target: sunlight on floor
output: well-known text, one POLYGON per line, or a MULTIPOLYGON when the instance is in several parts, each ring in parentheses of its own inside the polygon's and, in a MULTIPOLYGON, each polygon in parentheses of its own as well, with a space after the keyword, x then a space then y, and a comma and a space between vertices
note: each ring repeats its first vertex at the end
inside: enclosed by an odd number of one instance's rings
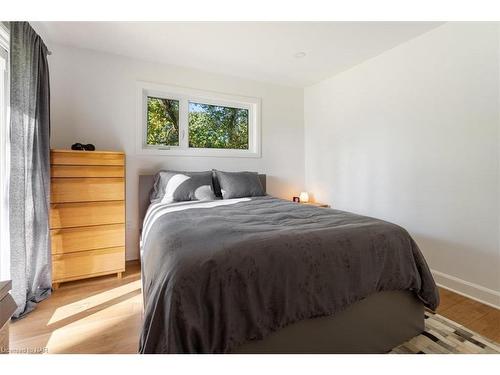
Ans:
MULTIPOLYGON (((53 331, 47 343, 48 353, 59 353, 63 352, 68 353, 74 352, 87 353, 95 353, 95 345, 96 339, 99 343, 99 348, 112 352, 122 352, 121 348, 130 348, 135 349, 138 345, 138 333, 140 329, 142 304, 142 294, 137 294, 111 305, 65 325, 53 331), (128 336, 128 342, 121 341, 117 342, 116 337, 122 337, 128 336), (130 332, 128 335, 124 335, 125 331, 130 332)), ((130 288, 120 289, 120 295, 125 295, 131 291, 130 286, 126 285, 130 288)), ((75 310, 64 310, 64 314, 60 315, 61 319, 66 319, 67 313, 72 314, 75 310)), ((101 299, 84 302, 90 305, 96 305, 101 299)), ((111 290, 115 292, 107 296, 112 299, 117 297, 116 290, 111 290)), ((107 292, 101 294, 107 294, 107 292)))
POLYGON ((106 291, 57 308, 50 319, 47 324, 51 325, 73 316, 107 303, 113 300, 124 296, 128 294, 141 289, 141 284, 140 280, 138 280, 106 291))

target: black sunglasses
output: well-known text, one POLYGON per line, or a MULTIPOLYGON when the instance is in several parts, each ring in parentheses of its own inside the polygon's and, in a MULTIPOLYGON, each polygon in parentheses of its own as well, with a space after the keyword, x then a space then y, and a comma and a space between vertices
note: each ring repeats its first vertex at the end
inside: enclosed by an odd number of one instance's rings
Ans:
POLYGON ((71 146, 72 151, 73 150, 78 150, 91 151, 95 151, 95 146, 92 144, 86 144, 76 143, 71 146))

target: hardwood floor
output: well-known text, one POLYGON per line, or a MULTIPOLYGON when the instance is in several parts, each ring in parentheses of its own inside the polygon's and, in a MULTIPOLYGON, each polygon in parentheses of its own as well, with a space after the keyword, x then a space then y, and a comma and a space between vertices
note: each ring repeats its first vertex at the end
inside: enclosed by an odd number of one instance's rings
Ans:
POLYGON ((142 300, 140 278, 140 266, 138 262, 127 262, 126 271, 120 280, 114 276, 105 276, 92 279, 63 283, 58 290, 54 291, 52 296, 38 305, 36 310, 24 318, 12 323, 10 327, 11 350, 22 350, 26 348, 38 349, 37 352, 43 352, 45 347, 48 353, 136 353, 138 348, 139 335, 142 317, 142 300))
POLYGON ((490 339, 500 343, 500 310, 483 304, 440 287, 440 292, 441 302, 438 308, 437 313, 442 315, 490 339))
MULTIPOLYGON (((12 323, 10 328, 11 340, 11 349, 22 350, 28 348, 36 352, 63 353, 137 353, 142 316, 142 300, 140 280, 140 266, 138 262, 128 262, 122 279, 111 276, 65 283, 48 299, 40 303, 35 311, 25 318, 12 323)), ((490 339, 500 342, 500 310, 482 304, 441 288, 441 303, 438 313, 463 325, 490 339)))

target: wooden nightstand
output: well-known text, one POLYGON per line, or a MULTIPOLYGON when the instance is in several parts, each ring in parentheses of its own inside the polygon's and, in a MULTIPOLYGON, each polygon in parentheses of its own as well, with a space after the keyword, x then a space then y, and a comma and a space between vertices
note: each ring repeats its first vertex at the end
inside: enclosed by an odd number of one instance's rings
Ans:
POLYGON ((313 206, 323 208, 330 208, 330 205, 322 203, 316 202, 312 202, 302 203, 302 202, 298 204, 300 204, 313 206))
POLYGON ((306 203, 300 203, 302 204, 309 205, 322 208, 329 208, 331 207, 327 204, 316 202, 308 202, 306 203))

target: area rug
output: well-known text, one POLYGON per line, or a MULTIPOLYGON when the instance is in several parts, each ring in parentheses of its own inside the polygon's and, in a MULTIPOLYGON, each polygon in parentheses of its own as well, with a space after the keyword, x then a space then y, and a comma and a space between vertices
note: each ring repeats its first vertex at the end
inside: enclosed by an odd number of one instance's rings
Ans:
POLYGON ((462 326, 457 323, 438 314, 425 311, 425 331, 409 341, 393 349, 390 353, 393 354, 488 354, 500 354, 500 345, 462 326))

